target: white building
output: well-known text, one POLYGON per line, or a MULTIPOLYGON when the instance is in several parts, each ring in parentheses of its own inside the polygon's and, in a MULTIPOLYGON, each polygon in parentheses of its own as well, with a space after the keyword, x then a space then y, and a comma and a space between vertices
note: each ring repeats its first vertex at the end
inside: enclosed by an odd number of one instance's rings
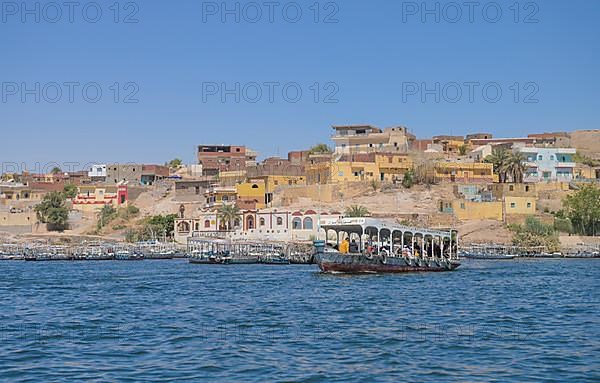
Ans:
POLYGON ((191 237, 198 238, 224 238, 234 240, 262 240, 287 242, 292 241, 308 241, 318 237, 318 221, 326 217, 341 217, 341 213, 318 213, 312 210, 291 212, 287 211, 267 210, 252 210, 242 211, 240 217, 233 222, 233 226, 227 230, 227 224, 219 219, 217 210, 200 212, 193 218, 183 218, 175 220, 175 240, 180 243, 187 243, 187 238, 191 237))
POLYGON ((89 173, 88 171, 88 176, 92 179, 102 178, 106 179, 107 175, 107 165, 105 164, 96 164, 91 167, 89 173))
POLYGON ((572 181, 574 177, 574 170, 576 166, 573 157, 576 153, 576 149, 572 148, 549 148, 523 147, 518 149, 525 157, 525 165, 526 169, 524 177, 524 182, 537 182, 544 181, 549 182, 553 181, 566 182, 572 181))
POLYGON ((332 126, 335 131, 332 138, 335 144, 335 153, 339 155, 346 154, 380 152, 393 153, 407 153, 410 146, 410 142, 415 137, 408 133, 407 128, 402 126, 387 128, 383 130, 369 125, 350 125, 348 126, 332 126))

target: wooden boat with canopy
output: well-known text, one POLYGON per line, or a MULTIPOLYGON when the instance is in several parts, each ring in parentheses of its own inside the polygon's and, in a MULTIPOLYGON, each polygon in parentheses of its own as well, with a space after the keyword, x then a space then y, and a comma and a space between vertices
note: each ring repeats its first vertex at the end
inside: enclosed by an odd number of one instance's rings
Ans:
POLYGON ((434 272, 451 271, 460 266, 457 253, 457 240, 458 236, 456 231, 445 231, 411 227, 399 225, 371 218, 343 218, 335 220, 322 220, 320 226, 324 231, 327 238, 333 238, 333 242, 318 240, 314 242, 315 252, 314 257, 315 261, 323 272, 362 273, 374 272, 379 273, 434 272))

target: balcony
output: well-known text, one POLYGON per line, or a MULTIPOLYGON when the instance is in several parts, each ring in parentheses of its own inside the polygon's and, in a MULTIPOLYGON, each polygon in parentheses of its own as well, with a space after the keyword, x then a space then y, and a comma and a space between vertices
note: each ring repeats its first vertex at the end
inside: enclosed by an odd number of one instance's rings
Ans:
POLYGON ((556 168, 574 168, 576 167, 576 163, 574 162, 559 162, 556 164, 556 168))

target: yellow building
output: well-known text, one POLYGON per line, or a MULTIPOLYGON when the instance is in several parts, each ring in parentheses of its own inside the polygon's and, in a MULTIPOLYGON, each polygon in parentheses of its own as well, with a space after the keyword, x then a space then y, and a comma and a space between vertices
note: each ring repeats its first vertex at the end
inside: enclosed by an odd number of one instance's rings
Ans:
POLYGON ((391 182, 403 179, 406 172, 414 168, 414 164, 412 158, 407 155, 376 154, 375 161, 378 168, 379 180, 391 182))
POLYGON ((499 201, 489 202, 476 202, 464 200, 456 200, 451 203, 451 210, 457 219, 462 220, 481 220, 488 219, 502 221, 503 219, 503 203, 499 201))
POLYGON ((256 209, 261 209, 265 207, 266 191, 265 184, 263 180, 256 180, 256 182, 247 182, 236 185, 238 203, 242 202, 247 203, 253 203, 256 209))
POLYGON ((276 175, 267 175, 263 176, 253 177, 249 179, 248 178, 248 182, 258 182, 262 181, 265 186, 265 193, 273 193, 278 187, 283 186, 287 186, 306 185, 306 176, 298 176, 276 175))
POLYGON ((505 215, 534 215, 536 212, 536 197, 527 197, 505 196, 504 201, 505 215))
POLYGON ((436 162, 434 169, 434 175, 436 180, 442 182, 459 182, 463 183, 484 182, 494 182, 493 165, 488 163, 473 163, 451 162, 436 162))
POLYGON ((236 187, 212 187, 206 191, 204 195, 206 200, 206 208, 216 208, 221 206, 227 204, 235 203, 237 199, 237 191, 236 187))
POLYGON ((358 154, 342 156, 339 161, 333 162, 313 164, 306 166, 307 184, 318 184, 370 181, 385 181, 390 182, 403 179, 405 173, 409 170, 413 168, 413 161, 408 155, 398 154, 370 153, 366 154, 358 154))

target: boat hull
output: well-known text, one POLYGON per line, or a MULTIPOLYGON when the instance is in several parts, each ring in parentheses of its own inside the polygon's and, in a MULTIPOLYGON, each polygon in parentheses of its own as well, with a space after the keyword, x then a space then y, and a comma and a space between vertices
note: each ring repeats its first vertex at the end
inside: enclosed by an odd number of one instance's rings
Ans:
POLYGON ((423 272, 442 272, 455 270, 461 264, 455 260, 449 261, 445 259, 431 260, 374 256, 370 258, 365 255, 357 254, 324 253, 315 255, 315 260, 322 272, 329 273, 400 273, 423 272))

